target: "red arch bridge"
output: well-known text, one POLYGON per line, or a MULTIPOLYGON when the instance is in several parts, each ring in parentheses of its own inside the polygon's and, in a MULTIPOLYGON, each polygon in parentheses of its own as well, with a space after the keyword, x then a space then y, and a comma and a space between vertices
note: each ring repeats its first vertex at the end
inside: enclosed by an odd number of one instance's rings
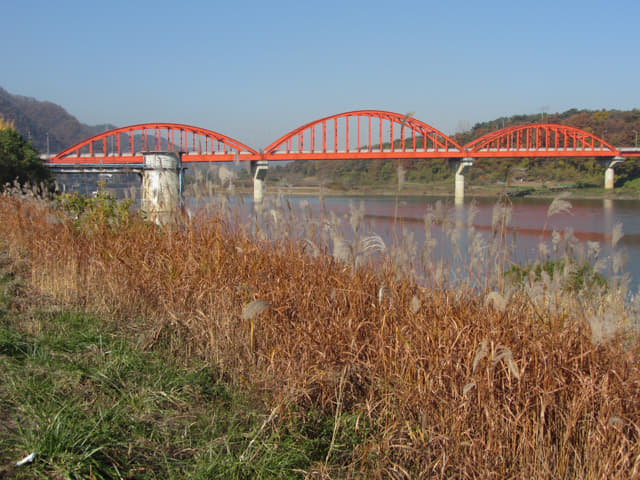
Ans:
POLYGON ((463 146, 430 125, 408 115, 376 110, 360 110, 337 114, 316 120, 301 126, 284 135, 260 151, 221 133, 188 125, 169 123, 149 123, 123 127, 104 132, 80 142, 47 159, 45 163, 55 171, 71 173, 97 171, 141 171, 152 167, 146 158, 156 152, 176 152, 180 163, 204 162, 251 161, 254 178, 254 197, 260 196, 269 161, 355 159, 451 159, 457 162, 455 181, 456 199, 462 199, 464 194, 464 173, 478 158, 559 157, 596 157, 605 165, 605 188, 613 188, 614 166, 629 157, 640 156, 640 148, 615 147, 593 134, 571 126, 556 124, 531 124, 505 128, 485 135, 463 146))

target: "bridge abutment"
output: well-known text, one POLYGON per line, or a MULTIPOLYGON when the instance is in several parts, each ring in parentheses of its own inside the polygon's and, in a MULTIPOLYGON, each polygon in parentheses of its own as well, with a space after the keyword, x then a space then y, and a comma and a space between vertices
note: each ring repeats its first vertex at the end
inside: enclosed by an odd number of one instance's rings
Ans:
POLYGON ((175 152, 143 152, 144 164, 142 172, 142 190, 141 209, 146 212, 148 220, 160 225, 164 225, 175 222, 182 203, 183 183, 183 168, 180 154, 175 152))
POLYGON ((604 184, 604 189, 614 189, 615 178, 614 175, 614 167, 625 159, 624 157, 616 156, 616 157, 604 159, 602 163, 605 169, 604 184))
POLYGON ((464 174, 473 164, 474 159, 469 157, 465 157, 458 161, 456 167, 455 177, 455 181, 454 198, 455 204, 462 204, 464 201, 464 187, 465 183, 464 174))
POLYGON ((251 161, 251 170, 253 178, 253 193, 254 203, 262 203, 264 198, 265 188, 265 179, 267 174, 268 168, 268 161, 264 160, 251 161))

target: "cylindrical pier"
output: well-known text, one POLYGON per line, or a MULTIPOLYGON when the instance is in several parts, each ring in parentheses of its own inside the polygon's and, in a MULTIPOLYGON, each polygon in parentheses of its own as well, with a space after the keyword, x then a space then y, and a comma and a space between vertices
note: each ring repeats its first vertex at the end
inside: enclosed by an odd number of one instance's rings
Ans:
POLYGON ((609 190, 614 188, 615 180, 614 167, 618 164, 625 160, 625 157, 616 157, 602 160, 602 163, 605 169, 604 182, 604 188, 609 190))
POLYGON ((146 212, 148 220, 160 225, 165 225, 176 221, 182 202, 182 167, 180 154, 175 152, 143 152, 144 160, 144 165, 142 183, 142 210, 146 212))
POLYGON ((253 176, 253 191, 254 203, 257 204, 262 203, 264 198, 265 186, 265 180, 268 169, 268 162, 264 160, 257 161, 251 161, 251 168, 253 176))
POLYGON ((455 176, 454 199, 455 204, 459 205, 463 204, 464 200, 464 186, 465 182, 464 175, 467 170, 472 166, 474 158, 466 157, 459 160, 456 166, 455 176))
POLYGON ((615 178, 614 173, 614 169, 611 165, 611 167, 606 167, 605 169, 604 184, 604 188, 607 189, 614 189, 614 183, 615 178))

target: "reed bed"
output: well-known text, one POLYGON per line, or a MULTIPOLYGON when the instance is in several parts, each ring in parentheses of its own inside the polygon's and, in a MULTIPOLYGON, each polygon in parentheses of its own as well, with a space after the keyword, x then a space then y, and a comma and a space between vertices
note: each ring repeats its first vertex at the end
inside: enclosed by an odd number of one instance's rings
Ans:
MULTIPOLYGON (((640 474, 640 374, 633 302, 624 290, 624 275, 612 276, 608 285, 572 290, 562 281, 576 272, 567 262, 555 275, 530 273, 516 283, 505 276, 510 250, 501 229, 508 220, 508 204, 497 208, 495 235, 482 239, 470 228, 464 272, 439 260, 431 226, 440 225, 438 242, 456 242, 455 229, 436 207, 426 218, 427 242, 416 247, 398 238, 391 247, 365 230, 355 206, 346 220, 290 208, 285 198, 248 218, 234 210, 232 197, 213 200, 213 190, 178 226, 159 228, 133 215, 116 223, 101 221, 79 223, 48 201, 15 192, 0 197, 0 239, 14 260, 27 263, 34 287, 58 299, 110 317, 139 341, 141 348, 168 347, 177 358, 199 356, 220 368, 230 381, 263 395, 273 414, 265 421, 276 428, 292 416, 302 421, 317 411, 334 419, 334 438, 324 460, 300 475, 312 478, 638 478, 640 474), (337 227, 346 224, 351 234, 342 236, 337 227)), ((564 255, 597 255, 573 243, 570 232, 563 232, 549 248, 564 255)))

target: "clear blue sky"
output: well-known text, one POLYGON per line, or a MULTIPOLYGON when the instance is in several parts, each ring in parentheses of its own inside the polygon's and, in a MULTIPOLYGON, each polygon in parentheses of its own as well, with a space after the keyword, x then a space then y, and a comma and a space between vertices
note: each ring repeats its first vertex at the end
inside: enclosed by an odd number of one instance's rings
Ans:
POLYGON ((12 93, 57 102, 85 124, 110 123, 120 126, 151 121, 177 122, 200 126, 224 133, 259 149, 301 124, 335 113, 364 108, 377 108, 401 113, 414 112, 416 117, 449 134, 485 120, 520 113, 560 112, 570 108, 640 108, 640 4, 639 0, 437 1, 319 0, 215 1, 19 1, 7 0, 1 6, 0 86, 12 93))

